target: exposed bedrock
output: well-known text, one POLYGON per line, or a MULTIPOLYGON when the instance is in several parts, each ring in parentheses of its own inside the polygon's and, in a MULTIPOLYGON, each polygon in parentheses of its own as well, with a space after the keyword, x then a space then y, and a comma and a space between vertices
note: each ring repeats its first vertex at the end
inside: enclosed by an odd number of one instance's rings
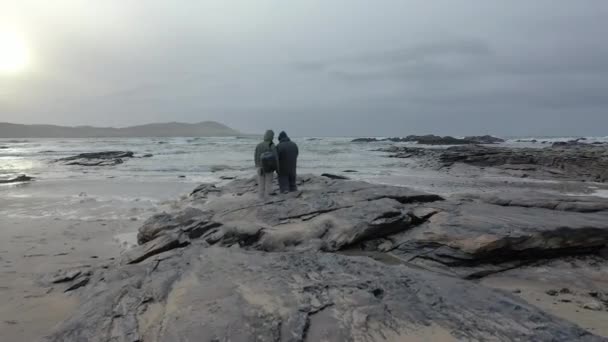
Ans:
POLYGON ((123 163, 125 159, 134 157, 134 153, 129 151, 106 151, 104 152, 100 152, 84 153, 74 156, 58 159, 57 158, 56 162, 60 162, 66 165, 91 166, 111 166, 118 165, 123 163))
POLYGON ((448 167, 456 163, 461 163, 481 167, 497 167, 503 169, 537 176, 543 178, 550 178, 604 182, 608 181, 608 148, 604 145, 579 144, 571 146, 561 146, 546 148, 523 148, 493 147, 476 145, 458 146, 442 149, 430 149, 394 146, 381 150, 391 153, 390 157, 401 158, 421 158, 435 163, 439 166, 448 167))
MULTIPOLYGON (((604 340, 567 321, 554 317, 504 291, 490 289, 469 280, 544 260, 558 260, 565 256, 587 255, 603 260, 603 250, 608 242, 608 210, 586 198, 574 203, 558 197, 550 198, 551 206, 537 198, 529 202, 509 198, 472 196, 447 199, 412 189, 303 175, 299 180, 299 192, 274 196, 264 203, 256 198, 256 180, 236 180, 222 187, 206 184, 200 185, 182 205, 186 209, 152 216, 139 230, 139 246, 126 252, 118 265, 95 270, 84 285, 74 292, 82 297, 83 303, 73 317, 57 328, 47 341, 386 341, 412 340, 599 341, 604 340), (369 255, 386 262, 352 254, 369 255)), ((59 274, 56 279, 73 279, 77 273, 59 274)))

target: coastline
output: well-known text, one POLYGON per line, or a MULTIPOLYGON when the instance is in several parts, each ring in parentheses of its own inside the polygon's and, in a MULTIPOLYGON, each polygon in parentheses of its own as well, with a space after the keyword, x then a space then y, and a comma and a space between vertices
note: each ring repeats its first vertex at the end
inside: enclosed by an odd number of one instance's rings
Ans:
MULTIPOLYGON (((11 196, 0 198, 4 215, 0 218, 0 260, 2 267, 0 274, 0 301, 6 303, 0 311, 1 334, 12 340, 36 340, 48 334, 52 327, 70 317, 79 306, 78 295, 63 292, 65 285, 50 286, 42 280, 50 274, 72 268, 97 268, 114 265, 128 247, 122 244, 132 244, 137 230, 147 218, 156 213, 179 210, 184 198, 200 182, 189 180, 134 182, 119 179, 104 178, 96 180, 42 180, 27 184, 4 186, 0 191, 11 196), (53 194, 42 200, 40 194, 53 194), (53 309, 40 311, 41 307, 53 309), (67 208, 74 209, 71 215, 67 208)), ((572 197, 586 197, 605 198, 608 186, 602 183, 526 178, 516 177, 491 168, 482 170, 466 165, 453 166, 448 172, 415 165, 416 161, 408 161, 409 171, 403 175, 378 174, 366 179, 372 183, 403 186, 452 198, 493 194, 524 194, 531 191, 549 195, 568 195, 572 197)), ((552 314, 578 324, 593 333, 608 337, 608 332, 603 325, 607 313, 583 311, 571 302, 562 302, 543 293, 555 287, 554 283, 522 279, 506 273, 481 280, 482 285, 510 291, 519 290, 518 296, 552 314)), ((608 284, 605 266, 601 266, 597 288, 608 284)), ((361 175, 353 174, 354 179, 361 175)))

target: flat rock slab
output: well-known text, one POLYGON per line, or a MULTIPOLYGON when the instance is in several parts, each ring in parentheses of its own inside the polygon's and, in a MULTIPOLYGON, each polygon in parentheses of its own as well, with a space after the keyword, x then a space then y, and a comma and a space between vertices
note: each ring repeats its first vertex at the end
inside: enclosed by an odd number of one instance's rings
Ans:
MULTIPOLYGON (((401 187, 374 185, 364 182, 337 180, 321 177, 303 176, 299 182, 300 192, 274 197, 267 201, 258 200, 255 193, 256 185, 254 180, 239 180, 220 188, 209 185, 201 185, 193 193, 187 209, 173 213, 163 213, 151 217, 139 230, 139 243, 145 243, 169 233, 168 241, 199 239, 211 245, 235 246, 266 251, 308 250, 335 251, 361 248, 366 251, 389 252, 403 261, 428 266, 434 264, 432 269, 467 278, 480 277, 524 264, 531 260, 581 254, 595 254, 608 244, 608 212, 605 200, 587 197, 572 197, 532 193, 518 198, 512 195, 476 196, 444 200, 439 196, 401 187)), ((167 249, 164 244, 155 243, 130 251, 128 262, 140 262, 167 249)))
POLYGON ((390 157, 401 158, 408 158, 415 157, 427 161, 422 165, 448 167, 456 163, 461 163, 480 167, 494 167, 511 172, 522 177, 532 176, 538 178, 578 180, 604 182, 608 181, 608 146, 604 145, 581 144, 574 146, 556 146, 548 148, 526 148, 494 147, 475 145, 456 146, 444 149, 435 149, 404 147, 392 146, 381 150, 391 153, 390 157))
POLYGON ((292 248, 335 251, 364 240, 402 232, 424 221, 427 217, 417 217, 415 210, 421 204, 442 201, 440 196, 421 192, 406 188, 373 185, 363 182, 335 180, 324 177, 306 177, 300 179, 299 186, 303 191, 275 197, 265 202, 258 200, 255 193, 256 185, 253 180, 237 180, 221 188, 206 184, 198 187, 192 194, 191 207, 179 212, 158 214, 146 221, 139 231, 138 237, 139 243, 145 243, 164 234, 174 233, 187 234, 190 239, 194 236, 210 243, 226 245, 228 241, 239 246, 246 246, 267 251, 279 251, 292 248), (239 236, 243 241, 234 240, 239 236))
POLYGON ((8 184, 15 183, 28 182, 34 180, 34 177, 30 177, 25 175, 21 175, 19 176, 14 178, 8 179, 0 179, 0 184, 8 184))
POLYGON ((460 203, 436 203, 438 212, 431 217, 422 225, 414 230, 392 238, 392 253, 407 261, 424 263, 427 267, 429 262, 437 263, 449 267, 450 271, 464 277, 480 277, 524 264, 533 260, 581 254, 596 254, 608 244, 608 211, 584 213, 523 206, 506 206, 468 201, 460 203))
POLYGON ((595 256, 603 260, 602 252, 608 243, 608 210, 591 198, 579 198, 572 201, 556 195, 545 198, 538 194, 528 198, 470 196, 447 198, 406 188, 304 175, 298 181, 299 192, 273 196, 267 202, 257 199, 255 179, 237 180, 222 187, 204 183, 179 205, 182 210, 154 215, 140 228, 138 238, 140 245, 124 254, 119 265, 97 271, 73 290, 85 299, 78 313, 49 337, 48 341, 340 341, 463 340, 546 341, 603 340, 571 324, 546 314, 504 292, 489 289, 464 279, 478 278, 546 259, 582 254, 595 256), (380 263, 366 257, 344 256, 347 250, 351 255, 366 252, 380 260, 390 258, 393 262, 380 263))
POLYGON ((148 262, 99 273, 96 277, 96 284, 87 290, 83 303, 72 318, 62 324, 45 341, 52 342, 91 341, 389 341, 426 340, 459 341, 463 340, 540 341, 600 341, 604 340, 568 322, 549 315, 505 292, 494 290, 468 282, 402 266, 387 266, 364 257, 348 257, 332 253, 266 253, 193 245, 183 250, 176 250, 148 262))
POLYGON ((112 166, 124 163, 124 159, 125 159, 134 157, 134 153, 129 151, 106 151, 100 152, 84 153, 74 156, 58 159, 54 162, 60 162, 66 165, 91 166, 112 166))

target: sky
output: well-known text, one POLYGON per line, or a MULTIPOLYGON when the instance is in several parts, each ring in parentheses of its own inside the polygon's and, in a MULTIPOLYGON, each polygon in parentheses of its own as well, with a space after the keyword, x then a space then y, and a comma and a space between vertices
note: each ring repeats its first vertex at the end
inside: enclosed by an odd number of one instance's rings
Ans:
MULTIPOLYGON (((0 72, 0 122, 111 126, 119 127, 155 122, 198 122, 213 119, 250 134, 270 128, 304 136, 347 136, 364 135, 401 136, 426 133, 460 135, 493 134, 502 136, 579 135, 608 135, 608 0, 431 0, 198 0, 96 1, 74 0, 0 0, 0 32, 15 32, 27 48, 27 65, 17 72, 0 72)), ((14 50, 14 45, 0 41, 0 53, 14 50)))

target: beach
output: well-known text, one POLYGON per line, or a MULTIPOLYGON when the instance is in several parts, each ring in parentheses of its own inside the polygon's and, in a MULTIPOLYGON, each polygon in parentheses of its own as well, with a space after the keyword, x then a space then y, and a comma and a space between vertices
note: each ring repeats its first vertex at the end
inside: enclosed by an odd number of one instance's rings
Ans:
MULTIPOLYGON (((35 177, 35 181, 0 185, 0 303, 0 330, 5 341, 35 341, 49 334, 55 326, 71 316, 79 306, 81 298, 61 284, 48 284, 49 276, 68 269, 94 269, 113 266, 125 252, 137 245, 137 231, 144 221, 156 214, 183 209, 188 194, 201 183, 212 183, 218 186, 226 185, 234 179, 247 179, 253 176, 252 149, 256 140, 229 138, 190 138, 138 139, 115 140, 51 140, 37 139, 0 142, 6 149, 0 150, 3 163, 0 169, 6 179, 22 173, 35 177), (136 157, 116 166, 105 167, 67 166, 53 161, 59 158, 80 153, 103 150, 133 150, 136 157), (152 157, 136 158, 151 153, 152 157)), ((387 154, 377 149, 385 145, 352 144, 348 138, 295 138, 301 146, 300 170, 302 174, 332 173, 380 185, 403 186, 449 198, 456 198, 500 193, 517 195, 531 191, 552 195, 605 199, 608 187, 603 183, 548 179, 523 178, 492 170, 482 170, 466 165, 456 165, 448 171, 423 166, 415 159, 387 158, 387 154)), ((604 322, 608 317, 606 311, 597 312, 581 309, 571 297, 561 301, 544 293, 554 288, 570 287, 574 292, 576 287, 568 280, 558 285, 549 278, 522 278, 520 273, 513 275, 506 272, 478 281, 485 286, 517 292, 518 296, 552 314, 577 324, 595 334, 608 337, 604 322)), ((608 270, 603 263, 593 274, 593 289, 608 286, 608 270)), ((586 284, 577 289, 575 293, 583 293, 582 300, 587 300, 590 286, 586 284)))

